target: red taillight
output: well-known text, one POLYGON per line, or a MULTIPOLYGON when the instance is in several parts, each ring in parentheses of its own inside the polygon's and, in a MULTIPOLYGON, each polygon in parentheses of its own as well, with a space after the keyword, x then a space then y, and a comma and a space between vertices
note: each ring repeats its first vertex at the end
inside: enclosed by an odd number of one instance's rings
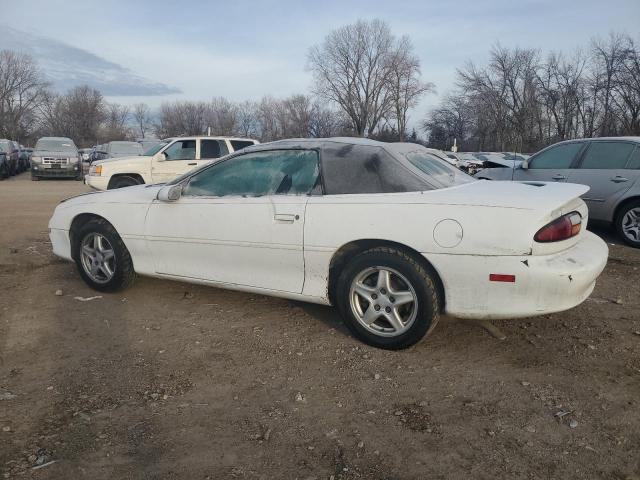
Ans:
POLYGON ((554 242, 568 239, 578 234, 581 229, 581 222, 582 218, 579 212, 571 212, 557 219, 540 229, 534 236, 534 240, 541 243, 554 242))

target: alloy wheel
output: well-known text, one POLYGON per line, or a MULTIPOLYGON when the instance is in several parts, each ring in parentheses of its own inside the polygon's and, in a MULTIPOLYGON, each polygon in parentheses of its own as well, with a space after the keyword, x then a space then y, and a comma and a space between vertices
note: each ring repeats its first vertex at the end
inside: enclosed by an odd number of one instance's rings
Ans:
POLYGON ((638 208, 633 208, 626 212, 622 220, 622 231, 625 236, 630 240, 634 242, 640 242, 640 207, 636 207, 638 208))
POLYGON ((110 243, 103 235, 94 232, 86 235, 82 241, 81 246, 81 263, 86 274, 94 281, 102 284, 107 283, 114 277, 116 264, 115 253, 110 243))
POLYGON ((397 271, 391 268, 378 266, 367 268, 354 277, 351 285, 349 298, 352 312, 359 323, 368 330, 377 335, 391 337, 400 335, 408 330, 415 321, 418 310, 418 298, 415 290, 407 278, 397 271))

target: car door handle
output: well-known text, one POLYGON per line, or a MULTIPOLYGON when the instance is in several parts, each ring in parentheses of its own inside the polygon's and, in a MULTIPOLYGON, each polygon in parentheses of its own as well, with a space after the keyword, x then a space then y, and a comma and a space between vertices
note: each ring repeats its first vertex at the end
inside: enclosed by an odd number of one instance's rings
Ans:
POLYGON ((553 180, 562 180, 566 179, 565 175, 557 174, 552 177, 553 180))
POLYGON ((186 164, 189 166, 193 166, 197 165, 197 162, 194 162, 186 164))
POLYGON ((277 222, 282 223, 292 223, 296 220, 299 219, 299 215, 289 214, 275 214, 273 219, 277 222))
POLYGON ((620 183, 629 181, 628 180, 628 179, 619 175, 617 175, 609 179, 615 183, 620 183))

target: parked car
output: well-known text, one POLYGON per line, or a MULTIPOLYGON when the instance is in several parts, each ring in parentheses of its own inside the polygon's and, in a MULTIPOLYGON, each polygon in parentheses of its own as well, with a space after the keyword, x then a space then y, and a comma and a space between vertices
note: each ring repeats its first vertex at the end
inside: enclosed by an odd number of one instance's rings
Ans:
POLYGON ((473 175, 478 171, 484 168, 484 160, 476 157, 474 153, 466 152, 457 153, 459 160, 457 164, 457 167, 468 174, 473 175))
POLYGON ((105 144, 101 145, 99 149, 95 150, 93 161, 102 160, 112 158, 139 156, 144 153, 142 145, 140 143, 132 141, 112 141, 105 144))
POLYGON ((149 156, 139 156, 105 160, 93 163, 85 180, 86 184, 98 190, 104 190, 118 188, 140 184, 166 182, 196 167, 258 142, 251 139, 219 137, 181 137, 172 140, 149 156))
POLYGON ((489 169, 478 172, 477 178, 493 180, 511 180, 535 182, 550 182, 582 184, 589 186, 589 191, 584 194, 583 198, 588 206, 591 220, 612 224, 625 242, 633 247, 640 248, 640 137, 603 137, 598 138, 564 141, 546 148, 526 160, 520 167, 512 169, 489 169))
POLYGON ((250 147, 189 172, 164 185, 147 185, 75 197, 58 205, 48 225, 54 254, 75 262, 82 278, 91 288, 111 292, 128 286, 138 274, 172 279, 337 306, 349 328, 359 339, 377 347, 396 349, 411 346, 434 328, 441 313, 467 318, 512 318, 542 315, 571 308, 587 299, 607 261, 607 244, 585 229, 589 211, 579 196, 587 190, 585 186, 477 181, 415 144, 377 142, 364 139, 338 138, 285 140, 250 147))
POLYGON ((0 179, 5 179, 10 177, 11 167, 9 157, 6 152, 0 150, 0 179))
POLYGON ((165 142, 162 140, 155 138, 140 138, 135 140, 141 145, 144 152, 145 152, 154 147, 160 144, 165 142))
POLYGON ((6 158, 6 162, 9 172, 9 177, 20 173, 19 150, 19 145, 11 140, 5 139, 0 139, 0 152, 4 153, 6 158))
POLYGON ((74 143, 70 138, 64 137, 42 137, 37 142, 31 157, 31 176, 32 180, 38 180, 45 177, 68 178, 79 178, 81 174, 81 166, 79 153, 74 143))
POLYGON ((25 147, 21 145, 20 144, 19 149, 20 149, 19 156, 20 161, 22 165, 22 171, 26 171, 29 170, 30 166, 30 160, 33 149, 25 147))

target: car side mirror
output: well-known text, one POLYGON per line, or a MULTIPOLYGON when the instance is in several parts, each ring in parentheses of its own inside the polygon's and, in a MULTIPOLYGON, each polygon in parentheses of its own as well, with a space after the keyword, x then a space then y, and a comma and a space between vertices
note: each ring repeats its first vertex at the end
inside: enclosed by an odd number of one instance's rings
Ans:
POLYGON ((524 160, 521 165, 521 168, 525 170, 527 170, 529 169, 529 165, 528 160, 524 160))
POLYGON ((182 188, 183 188, 181 184, 177 184, 175 185, 166 185, 161 188, 158 193, 157 199, 164 202, 173 202, 178 200, 181 196, 182 192, 182 188))
POLYGON ((162 151, 158 156, 158 160, 160 161, 164 161, 167 160, 168 156, 166 153, 167 152, 162 151))

